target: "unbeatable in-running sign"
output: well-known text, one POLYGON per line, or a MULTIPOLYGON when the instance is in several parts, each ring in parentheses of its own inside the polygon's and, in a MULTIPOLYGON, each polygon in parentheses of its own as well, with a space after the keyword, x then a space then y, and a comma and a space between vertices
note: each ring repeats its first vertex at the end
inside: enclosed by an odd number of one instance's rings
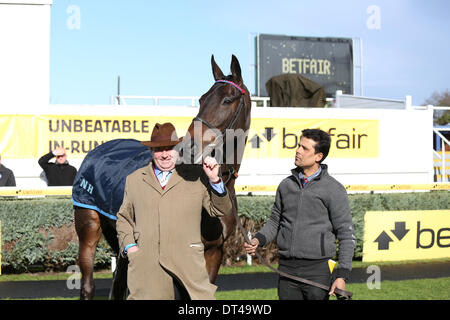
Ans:
POLYGON ((354 94, 353 75, 353 48, 352 39, 346 38, 329 38, 303 37, 276 35, 261 34, 256 37, 256 94, 259 96, 268 96, 265 86, 266 82, 272 77, 283 74, 298 74, 303 76, 322 85, 328 97, 333 96, 337 90, 342 90, 344 94, 354 94))
MULTIPOLYGON (((172 122, 177 129, 179 136, 189 128, 192 118, 183 116, 139 116, 127 117, 123 116, 85 115, 0 115, 0 136, 8 137, 0 141, 0 150, 4 150, 2 155, 6 158, 15 159, 24 159, 37 158, 58 147, 63 147, 68 153, 70 159, 83 159, 86 154, 98 146, 113 139, 135 139, 141 141, 149 140, 154 123, 172 122)), ((252 125, 248 132, 241 132, 247 135, 247 145, 244 150, 244 158, 253 159, 292 159, 299 142, 301 131, 306 128, 319 128, 329 133, 332 141, 329 158, 379 158, 379 120, 373 119, 296 118, 273 118, 253 117, 252 125)))

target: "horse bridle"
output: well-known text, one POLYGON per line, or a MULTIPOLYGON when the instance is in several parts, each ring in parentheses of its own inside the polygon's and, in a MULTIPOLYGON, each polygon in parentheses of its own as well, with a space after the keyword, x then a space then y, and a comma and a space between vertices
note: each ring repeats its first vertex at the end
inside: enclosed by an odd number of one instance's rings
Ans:
MULTIPOLYGON (((247 113, 246 107, 244 102, 245 92, 242 88, 233 82, 226 80, 217 80, 216 83, 227 83, 237 88, 242 94, 238 107, 235 112, 229 124, 226 129, 222 132, 207 121, 197 116, 192 121, 199 121, 204 124, 211 129, 221 132, 216 138, 225 136, 226 130, 231 129, 234 125, 238 118, 238 117, 244 107, 245 117, 247 113)), ((330 291, 330 286, 299 277, 291 275, 274 268, 270 263, 261 256, 259 252, 255 251, 255 254, 259 261, 273 271, 279 274, 280 276, 292 279, 293 280, 324 289, 330 291)), ((234 208, 235 215, 235 219, 243 237, 245 242, 252 244, 241 222, 237 212, 237 208, 235 206, 235 199, 233 199, 232 204, 234 208)), ((335 288, 335 293, 342 298, 351 300, 352 296, 352 292, 347 291, 335 288)), ((232 165, 229 173, 229 177, 225 183, 225 186, 232 177, 237 178, 237 174, 232 165)), ((236 198, 234 191, 233 193, 233 197, 236 198)))
MULTIPOLYGON (((243 89, 235 83, 231 81, 225 80, 218 80, 214 83, 225 83, 230 84, 237 88, 241 93, 242 94, 237 108, 233 115, 233 116, 230 122, 226 128, 221 134, 222 138, 225 134, 226 130, 231 129, 232 129, 240 114, 242 110, 243 109, 244 109, 244 113, 245 119, 246 120, 247 113, 247 109, 244 101, 245 99, 245 90, 243 89)), ((197 116, 192 120, 195 121, 199 121, 201 122, 211 129, 216 130, 220 132, 220 130, 207 121, 197 116)))
MULTIPOLYGON (((217 140, 222 138, 225 136, 226 130, 233 129, 233 128, 241 113, 244 109, 244 120, 247 121, 247 107, 245 103, 245 90, 235 83, 231 81, 227 80, 216 80, 215 84, 216 83, 224 83, 232 85, 240 91, 241 95, 238 107, 236 109, 230 122, 226 128, 222 131, 207 121, 198 116, 194 117, 193 121, 198 121, 202 123, 208 127, 216 132, 221 133, 217 135, 213 144, 214 145, 217 140)), ((222 174, 226 173, 228 175, 228 179, 223 183, 227 184, 231 178, 237 178, 238 175, 236 171, 233 166, 228 166, 228 170, 222 173, 222 174)))

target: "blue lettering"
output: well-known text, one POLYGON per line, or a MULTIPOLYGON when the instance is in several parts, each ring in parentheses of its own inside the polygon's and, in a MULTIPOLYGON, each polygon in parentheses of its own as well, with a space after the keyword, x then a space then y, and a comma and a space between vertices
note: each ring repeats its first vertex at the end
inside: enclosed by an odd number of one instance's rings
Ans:
POLYGON ((83 178, 81 182, 80 183, 80 187, 81 187, 87 191, 88 193, 92 194, 93 190, 94 190, 94 186, 90 184, 87 180, 83 178))

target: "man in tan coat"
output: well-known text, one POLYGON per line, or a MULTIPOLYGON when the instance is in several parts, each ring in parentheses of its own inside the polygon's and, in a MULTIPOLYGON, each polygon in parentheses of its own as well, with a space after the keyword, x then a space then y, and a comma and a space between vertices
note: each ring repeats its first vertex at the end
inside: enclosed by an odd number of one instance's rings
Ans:
POLYGON ((183 164, 175 166, 179 155, 173 147, 182 140, 177 138, 175 129, 171 123, 155 124, 150 141, 142 143, 152 148, 153 160, 148 166, 137 170, 127 177, 123 202, 117 216, 116 226, 121 253, 128 258, 128 288, 130 293, 127 299, 213 299, 217 287, 210 283, 205 264, 203 244, 201 240, 201 213, 203 208, 212 216, 221 216, 231 211, 232 203, 220 177, 216 160, 210 157, 204 158, 203 167, 183 164))

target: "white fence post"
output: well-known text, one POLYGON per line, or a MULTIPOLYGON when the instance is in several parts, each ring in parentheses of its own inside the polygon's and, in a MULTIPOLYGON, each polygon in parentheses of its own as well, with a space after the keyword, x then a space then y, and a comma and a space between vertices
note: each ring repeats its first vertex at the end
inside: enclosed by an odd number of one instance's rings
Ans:
POLYGON ((111 257, 111 271, 113 274, 116 268, 116 257, 112 256, 114 257, 111 257))
MULTIPOLYGON (((251 255, 247 254, 247 265, 251 266, 252 264, 252 259, 251 255)), ((249 230, 247 235, 250 240, 251 240, 251 233, 249 230)))

